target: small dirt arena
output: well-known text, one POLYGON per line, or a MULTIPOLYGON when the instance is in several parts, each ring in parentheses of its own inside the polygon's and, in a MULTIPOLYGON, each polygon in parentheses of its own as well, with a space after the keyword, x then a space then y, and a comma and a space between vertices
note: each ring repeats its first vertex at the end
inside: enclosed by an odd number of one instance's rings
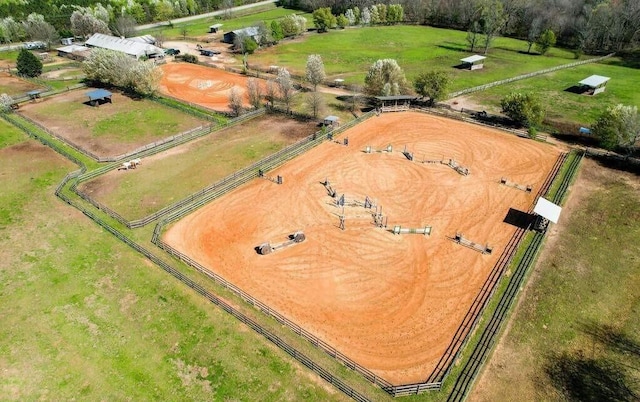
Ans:
POLYGON ((229 96, 232 88, 236 88, 243 97, 245 107, 250 107, 247 91, 247 83, 248 77, 214 68, 187 63, 169 63, 161 66, 163 73, 159 88, 159 92, 187 102, 199 105, 217 111, 229 111, 229 96))
POLYGON ((22 79, 12 75, 5 71, 0 71, 0 94, 5 93, 13 97, 22 96, 26 95, 26 93, 30 91, 37 90, 45 91, 47 89, 43 86, 41 86, 22 79))
POLYGON ((561 151, 555 147, 474 125, 415 112, 404 112, 373 117, 340 135, 349 139, 349 146, 328 141, 270 174, 284 176, 282 186, 259 178, 175 223, 165 235, 164 240, 327 342, 353 360, 396 385, 424 381, 437 364, 477 294, 516 228, 503 222, 511 208, 526 212, 561 151), (370 211, 360 206, 344 206, 345 230, 339 228, 341 210, 321 183, 328 179, 339 196, 362 201, 368 195, 389 219, 387 229, 375 227, 370 211), (306 241, 261 256, 254 249, 264 242, 283 243, 295 230, 304 230, 306 241), (445 164, 410 162, 402 153, 405 144, 416 160, 452 158, 471 171, 466 177, 445 164), (474 242, 493 245, 493 253, 484 254, 450 240, 458 231, 474 242), (407 228, 433 227, 430 237, 419 234, 393 235, 394 224, 407 228), (533 185, 532 193, 499 184, 504 175, 514 182, 533 185), (363 152, 366 146, 381 150, 392 144, 393 152, 363 152))

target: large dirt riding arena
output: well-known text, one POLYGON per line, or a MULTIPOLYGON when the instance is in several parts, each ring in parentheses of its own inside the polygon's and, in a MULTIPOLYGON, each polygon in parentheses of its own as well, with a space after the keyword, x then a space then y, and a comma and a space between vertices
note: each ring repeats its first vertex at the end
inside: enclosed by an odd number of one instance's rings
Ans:
POLYGON ((96 88, 82 88, 21 105, 19 113, 35 121, 61 137, 81 148, 99 157, 111 157, 123 154, 179 133, 209 124, 206 120, 202 120, 180 111, 149 100, 133 98, 119 91, 112 90, 112 102, 95 107, 88 104, 87 93, 96 88))
POLYGON ((232 73, 219 69, 187 63, 169 63, 161 66, 163 73, 159 87, 159 92, 187 102, 199 105, 213 110, 225 112, 229 112, 229 96, 234 87, 243 98, 243 106, 250 107, 247 89, 247 81, 249 77, 232 73))
POLYGON ((516 228, 503 222, 511 207, 524 212, 533 204, 537 193, 561 151, 553 146, 528 140, 483 127, 415 112, 406 112, 376 116, 343 133, 340 138, 349 137, 349 146, 326 142, 271 173, 285 178, 281 186, 260 178, 213 202, 176 223, 165 233, 165 241, 283 314, 363 366, 396 385, 424 381, 440 359, 469 308, 516 228), (370 212, 359 206, 345 206, 345 230, 339 229, 339 210, 322 183, 326 180, 348 199, 373 198, 388 218, 388 229, 375 227, 370 212), (262 256, 254 249, 263 242, 282 243, 296 230, 304 230, 306 241, 262 256), (452 158, 471 170, 465 177, 444 164, 411 162, 401 153, 406 144, 417 160, 452 158), (448 238, 458 232, 474 242, 491 245, 494 251, 488 255, 460 245, 448 238), (390 230, 394 225, 417 228, 432 225, 432 234, 428 237, 419 234, 393 235, 390 230), (534 187, 530 193, 499 184, 501 177, 534 187), (363 153, 367 145, 379 150, 391 144, 394 152, 363 153))

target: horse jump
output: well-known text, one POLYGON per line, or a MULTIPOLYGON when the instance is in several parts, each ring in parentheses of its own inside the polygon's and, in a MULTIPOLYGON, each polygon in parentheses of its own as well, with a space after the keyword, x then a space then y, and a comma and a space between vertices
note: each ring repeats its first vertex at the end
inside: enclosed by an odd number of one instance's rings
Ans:
POLYGON ((509 181, 507 178, 503 177, 500 180, 500 184, 517 189, 523 191, 528 192, 528 193, 532 192, 532 185, 521 185, 514 182, 509 181))
POLYGON ((442 161, 442 163, 450 167, 460 174, 465 176, 470 174, 470 170, 467 168, 463 166, 458 164, 454 159, 450 159, 447 161, 442 161))
POLYGON ((399 225, 395 225, 393 228, 393 234, 422 234, 426 236, 430 235, 431 233, 432 228, 431 226, 427 226, 418 228, 403 228, 399 225))
POLYGON ((260 244, 257 248, 258 253, 262 255, 270 254, 271 252, 299 243, 303 242, 306 238, 302 231, 297 231, 290 235, 289 236, 289 240, 285 241, 285 242, 274 245, 272 245, 268 242, 260 244))
POLYGON ((380 153, 385 152, 389 153, 393 152, 393 148, 391 144, 389 144, 386 148, 378 150, 372 149, 372 147, 370 146, 366 146, 364 152, 367 153, 377 152, 380 153))
POLYGON ((345 194, 342 194, 341 197, 336 200, 336 205, 341 206, 350 206, 363 207, 366 209, 370 209, 375 206, 370 198, 366 195, 364 202, 356 199, 351 199, 345 198, 345 194))
POLYGON ((325 187, 328 193, 328 195, 332 197, 333 198, 335 198, 337 194, 336 192, 332 187, 328 179, 326 177, 325 182, 322 183, 325 187))
POLYGON ((403 155, 410 161, 413 161, 414 159, 413 153, 409 152, 406 147, 406 144, 405 147, 403 151, 403 155))
POLYGON ((258 173, 258 177, 264 178, 277 184, 283 184, 283 177, 279 175, 278 174, 275 178, 264 174, 263 170, 259 168, 258 173))
POLYGON ((455 242, 459 244, 470 248, 483 254, 492 254, 492 247, 487 244, 483 245, 473 242, 467 239, 460 233, 456 233, 454 238, 450 238, 455 242))
POLYGON ((127 162, 123 162, 119 168, 117 169, 120 170, 124 170, 135 169, 141 164, 141 160, 140 158, 136 158, 132 160, 127 162))

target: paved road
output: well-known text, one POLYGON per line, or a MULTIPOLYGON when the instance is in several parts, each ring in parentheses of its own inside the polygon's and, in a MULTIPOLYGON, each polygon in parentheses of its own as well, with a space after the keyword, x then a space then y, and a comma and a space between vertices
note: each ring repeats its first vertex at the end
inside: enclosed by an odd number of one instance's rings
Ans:
MULTIPOLYGON (((219 10, 213 12, 180 18, 171 20, 171 23, 176 24, 197 20, 210 17, 218 16, 224 14, 228 10, 219 10)), ((266 0, 260 2, 239 6, 232 8, 232 12, 239 11, 273 3, 275 3, 279 0, 266 0)), ((137 31, 161 27, 170 25, 168 20, 163 22, 154 23, 150 24, 140 25, 136 27, 137 31)))

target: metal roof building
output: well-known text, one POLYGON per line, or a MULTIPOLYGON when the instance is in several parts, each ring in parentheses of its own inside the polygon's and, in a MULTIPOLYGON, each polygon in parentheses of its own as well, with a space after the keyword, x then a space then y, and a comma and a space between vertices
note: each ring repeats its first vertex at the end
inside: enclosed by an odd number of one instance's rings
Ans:
POLYGON ((104 34, 96 33, 89 38, 85 43, 85 46, 101 48, 122 52, 138 59, 142 57, 152 57, 163 53, 163 50, 153 45, 136 41, 134 40, 116 37, 104 34))
POLYGON ((470 70, 482 69, 483 67, 483 60, 487 58, 484 56, 477 55, 474 55, 461 59, 460 60, 465 66, 468 65, 470 70))
POLYGON ((257 42, 259 42, 259 29, 256 25, 251 27, 248 27, 231 31, 224 33, 223 38, 223 42, 233 44, 237 36, 244 36, 251 37, 257 42))
POLYGON ((606 83, 611 79, 608 77, 597 75, 592 75, 587 78, 579 82, 580 85, 588 87, 592 89, 591 95, 595 95, 605 91, 606 83))

